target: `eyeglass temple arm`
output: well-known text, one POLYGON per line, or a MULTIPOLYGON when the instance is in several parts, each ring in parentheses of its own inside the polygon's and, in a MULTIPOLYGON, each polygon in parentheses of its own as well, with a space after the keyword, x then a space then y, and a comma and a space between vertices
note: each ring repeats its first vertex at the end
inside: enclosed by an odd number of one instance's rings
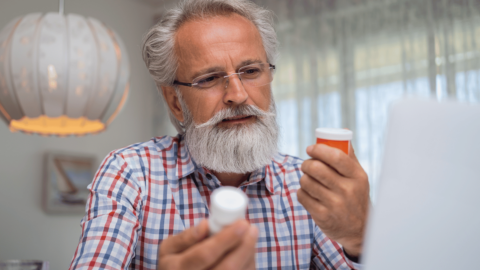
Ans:
MULTIPOLYGON (((194 85, 191 83, 186 83, 180 82, 176 80, 172 83, 175 85, 181 85, 191 87, 194 85)), ((275 65, 269 64, 269 65, 272 69, 276 69, 275 65)))

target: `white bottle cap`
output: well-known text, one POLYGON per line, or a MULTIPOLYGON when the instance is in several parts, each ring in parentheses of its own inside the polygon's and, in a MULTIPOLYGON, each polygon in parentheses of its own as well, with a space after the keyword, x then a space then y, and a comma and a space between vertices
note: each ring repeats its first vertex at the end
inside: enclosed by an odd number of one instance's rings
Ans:
POLYGON ((317 138, 328 140, 344 141, 348 141, 352 140, 353 136, 353 135, 352 131, 344 129, 330 128, 318 128, 315 130, 315 134, 317 138))
POLYGON ((237 188, 231 187, 221 187, 213 191, 211 197, 210 204, 210 208, 209 227, 211 235, 219 232, 223 227, 228 225, 239 219, 244 219, 246 211, 248 204, 248 198, 243 191, 237 188))

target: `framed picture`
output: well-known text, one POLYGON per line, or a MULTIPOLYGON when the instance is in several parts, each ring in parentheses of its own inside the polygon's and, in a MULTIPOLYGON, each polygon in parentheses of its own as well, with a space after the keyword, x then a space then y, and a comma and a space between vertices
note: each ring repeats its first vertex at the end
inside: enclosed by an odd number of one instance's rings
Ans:
POLYGON ((87 200, 90 193, 87 187, 92 181, 95 173, 97 164, 94 156, 88 156, 60 153, 47 153, 45 157, 45 171, 43 205, 45 212, 55 214, 84 214, 87 200))

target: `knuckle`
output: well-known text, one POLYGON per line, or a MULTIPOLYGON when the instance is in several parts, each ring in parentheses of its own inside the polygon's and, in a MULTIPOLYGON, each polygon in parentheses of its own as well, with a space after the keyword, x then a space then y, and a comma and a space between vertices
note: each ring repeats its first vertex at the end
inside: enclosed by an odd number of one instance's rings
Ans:
POLYGON ((164 242, 162 242, 164 243, 159 245, 158 256, 160 257, 164 256, 162 255, 165 254, 165 247, 164 242))
POLYGON ((316 210, 315 215, 315 219, 323 223, 328 222, 329 220, 329 213, 327 212, 325 208, 320 208, 316 210))
POLYGON ((172 237, 171 238, 172 242, 174 242, 178 244, 182 244, 187 242, 188 240, 188 236, 186 232, 181 232, 183 233, 180 233, 172 237))
POLYGON ((306 160, 301 164, 301 168, 300 168, 302 172, 305 170, 305 167, 308 160, 306 160))
POLYGON ((346 196, 353 195, 349 193, 351 193, 351 185, 348 185, 348 183, 343 183, 343 182, 338 185, 340 192, 342 196, 346 196))
POLYGON ((367 183, 369 183, 369 179, 368 175, 365 171, 361 170, 360 176, 359 178, 363 181, 367 183))
POLYGON ((335 150, 332 153, 332 161, 337 164, 342 162, 343 161, 343 157, 345 156, 341 155, 344 153, 337 149, 333 149, 335 150))
POLYGON ((348 188, 347 189, 346 188, 344 192, 345 196, 345 197, 349 198, 353 198, 356 192, 355 193, 354 189, 348 188))
POLYGON ((304 188, 307 188, 310 184, 309 177, 306 175, 304 175, 300 178, 299 183, 300 181, 300 186, 304 188))
POLYGON ((305 195, 303 190, 301 189, 300 188, 297 192, 297 199, 299 203, 303 205, 305 202, 305 195))
POLYGON ((316 176, 317 179, 321 181, 320 182, 324 183, 326 179, 326 181, 330 180, 332 176, 329 172, 330 171, 325 170, 325 168, 324 167, 320 167, 322 168, 318 169, 316 176))
POLYGON ((173 236, 170 236, 159 243, 159 248, 158 255, 160 256, 164 256, 169 253, 169 249, 170 249, 173 244, 174 246, 174 241, 173 236))
POLYGON ((313 214, 315 214, 318 218, 318 219, 322 220, 325 216, 324 209, 321 207, 314 207, 316 208, 312 209, 313 214))
POLYGON ((326 207, 322 207, 317 211, 320 211, 318 212, 322 214, 321 215, 325 221, 330 221, 331 217, 331 215, 330 210, 326 207))
POLYGON ((303 191, 300 187, 300 189, 298 189, 296 194, 297 196, 297 200, 299 201, 303 200, 303 191))
POLYGON ((313 160, 307 165, 308 167, 307 169, 310 174, 314 174, 313 173, 317 174, 322 171, 322 169, 323 167, 321 162, 319 161, 313 161, 313 160))
POLYGON ((306 176, 307 175, 304 175, 300 178, 299 183, 301 187, 305 187, 306 185, 306 181, 305 183, 306 179, 305 180, 306 176))
POLYGON ((355 187, 353 186, 347 186, 345 189, 345 193, 348 198, 353 198, 356 194, 357 193, 355 187))
POLYGON ((166 242, 167 242, 169 246, 171 245, 182 244, 186 242, 187 240, 187 233, 188 232, 184 231, 177 234, 169 236, 165 241, 166 242))
POLYGON ((307 170, 308 172, 309 166, 311 164, 312 160, 306 160, 302 163, 301 168, 302 172, 306 173, 307 170))
POLYGON ((199 256, 197 256, 199 263, 201 263, 203 265, 208 265, 214 262, 215 258, 212 256, 211 252, 208 252, 208 250, 201 250, 197 255, 199 256))
POLYGON ((331 203, 333 208, 337 209, 341 207, 343 203, 341 199, 339 197, 335 196, 334 195, 331 199, 331 203))
MULTIPOLYGON (((195 257, 185 258, 181 259, 180 261, 184 262, 182 263, 187 263, 191 264, 193 263, 199 265, 209 265, 214 261, 210 252, 207 252, 207 250, 201 249, 202 250, 198 250, 194 256, 195 257)), ((185 269, 185 267, 183 267, 179 269, 185 269)))

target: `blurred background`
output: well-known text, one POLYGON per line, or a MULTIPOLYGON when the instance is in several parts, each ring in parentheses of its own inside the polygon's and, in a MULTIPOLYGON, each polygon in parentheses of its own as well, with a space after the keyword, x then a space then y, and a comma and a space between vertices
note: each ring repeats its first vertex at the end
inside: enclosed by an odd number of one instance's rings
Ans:
MULTIPOLYGON (((383 141, 389 104, 402 96, 431 97, 442 101, 452 99, 473 103, 480 102, 480 1, 475 0, 255 0, 257 4, 273 10, 276 14, 276 27, 281 45, 281 52, 273 85, 281 131, 280 151, 307 159, 304 148, 314 143, 314 128, 319 127, 349 128, 354 132, 353 144, 360 162, 369 174, 373 201, 381 165, 383 141)), ((141 41, 144 34, 166 10, 178 1, 155 0, 65 0, 65 13, 74 13, 98 19, 116 31, 125 44, 130 60, 130 94, 122 111, 105 131, 96 135, 63 138, 11 133, 6 124, 0 123, 0 259, 38 259, 50 261, 51 269, 67 269, 80 236, 80 214, 60 215, 46 214, 42 207, 42 179, 44 175, 44 156, 46 152, 57 151, 94 156, 98 164, 110 151, 137 142, 145 141, 154 136, 172 135, 176 134, 167 117, 167 112, 141 59, 141 41)), ((0 29, 18 16, 34 12, 58 12, 58 0, 0 0, 0 29)))

